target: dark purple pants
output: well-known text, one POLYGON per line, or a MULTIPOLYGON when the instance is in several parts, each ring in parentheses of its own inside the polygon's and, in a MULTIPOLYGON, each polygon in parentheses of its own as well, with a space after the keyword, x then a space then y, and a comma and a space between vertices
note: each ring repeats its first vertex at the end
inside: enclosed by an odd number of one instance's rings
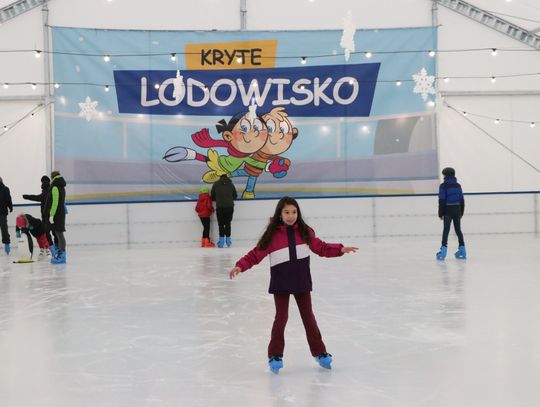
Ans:
MULTIPOLYGON (((311 296, 310 292, 294 295, 302 319, 311 353, 314 356, 325 353, 326 349, 314 315, 312 309, 311 296)), ((271 338, 268 348, 268 356, 282 356, 284 351, 285 344, 284 333, 288 317, 288 310, 290 294, 274 294, 276 313, 272 329, 271 338)))

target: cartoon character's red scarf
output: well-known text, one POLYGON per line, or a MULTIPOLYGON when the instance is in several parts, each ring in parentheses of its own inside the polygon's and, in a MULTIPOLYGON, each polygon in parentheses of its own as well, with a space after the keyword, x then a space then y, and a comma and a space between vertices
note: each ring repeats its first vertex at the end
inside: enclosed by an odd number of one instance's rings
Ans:
POLYGON ((200 131, 191 135, 192 139, 195 143, 198 146, 207 148, 212 147, 223 147, 227 148, 229 155, 240 158, 249 156, 249 154, 245 153, 239 151, 235 148, 228 142, 224 140, 218 140, 214 139, 210 136, 208 128, 205 128, 200 131))

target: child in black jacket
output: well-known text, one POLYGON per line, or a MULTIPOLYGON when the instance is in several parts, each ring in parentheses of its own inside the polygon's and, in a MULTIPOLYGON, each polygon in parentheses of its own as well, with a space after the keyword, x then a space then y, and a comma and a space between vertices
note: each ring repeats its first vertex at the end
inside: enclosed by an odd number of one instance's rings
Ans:
MULTIPOLYGON (((47 175, 43 175, 41 179, 41 193, 38 195, 34 195, 26 194, 22 195, 23 199, 24 199, 36 202, 40 202, 41 212, 41 219, 44 224, 48 215, 44 214, 45 202, 48 192, 50 188, 50 179, 47 175)), ((49 247, 53 245, 53 241, 49 230, 45 228, 45 235, 49 243, 49 247)))

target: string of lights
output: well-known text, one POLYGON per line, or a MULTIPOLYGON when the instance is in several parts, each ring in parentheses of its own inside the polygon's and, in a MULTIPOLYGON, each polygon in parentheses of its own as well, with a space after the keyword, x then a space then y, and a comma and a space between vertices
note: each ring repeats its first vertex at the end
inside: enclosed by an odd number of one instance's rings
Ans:
MULTIPOLYGON (((168 57, 175 62, 178 56, 200 55, 200 52, 171 51, 167 52, 145 53, 87 53, 76 51, 62 51, 31 49, 2 49, 0 53, 33 53, 36 59, 40 58, 42 54, 74 56, 98 58, 102 58, 106 62, 110 62, 112 58, 137 57, 168 57)), ((438 54, 451 53, 482 52, 488 52, 493 56, 497 56, 499 52, 538 52, 538 50, 533 48, 511 48, 484 47, 480 48, 440 49, 429 49, 395 50, 380 51, 368 49, 350 52, 351 55, 363 55, 369 59, 376 55, 402 54, 419 53, 427 53, 429 57, 434 57, 438 54)), ((332 52, 334 53, 306 55, 261 55, 257 58, 266 59, 299 59, 301 64, 305 64, 310 59, 326 58, 340 56, 344 56, 344 52, 332 52)), ((238 56, 237 62, 242 64, 243 58, 238 56)))
MULTIPOLYGON (((443 105, 453 110, 464 117, 476 117, 492 121, 496 125, 503 123, 511 123, 528 125, 531 128, 535 128, 537 124, 540 124, 540 118, 529 120, 518 120, 496 117, 467 111, 448 104, 446 100, 443 100, 443 105)), ((28 118, 33 118, 35 114, 42 110, 53 102, 49 102, 48 104, 41 103, 34 107, 33 109, 17 120, 3 126, 3 134, 14 128, 23 121, 28 118)))
POLYGON ((10 123, 3 125, 2 130, 3 130, 0 134, 0 136, 4 135, 8 132, 12 130, 18 125, 26 119, 29 118, 34 118, 37 113, 44 109, 53 102, 50 102, 46 104, 45 103, 41 103, 35 106, 35 107, 20 118, 10 123))
POLYGON ((523 124, 527 125, 531 128, 535 128, 536 124, 540 124, 540 118, 535 119, 531 120, 518 120, 503 118, 484 115, 483 114, 473 113, 466 110, 460 109, 454 106, 450 105, 445 101, 443 103, 446 107, 450 108, 465 117, 476 117, 492 121, 496 125, 503 123, 510 123, 523 124))
MULTIPOLYGON (((468 113, 453 106, 448 104, 445 101, 445 106, 453 110, 457 113, 462 115, 464 119, 468 121, 471 125, 478 129, 478 130, 507 151, 537 172, 540 173, 540 169, 538 168, 526 159, 507 146, 492 135, 489 132, 473 121, 470 118, 468 113)), ((507 120, 507 122, 522 123, 530 123, 533 128, 535 122, 521 121, 507 120)), ((487 118, 486 116, 475 114, 474 115, 475 116, 487 118)), ((469 115, 473 116, 473 114, 469 115)))
MULTIPOLYGON (((88 86, 103 87, 105 91, 109 91, 111 88, 123 86, 131 87, 132 86, 140 86, 140 83, 121 83, 115 84, 88 82, 39 82, 25 81, 23 82, 3 82, 2 87, 7 90, 10 86, 30 86, 34 91, 38 86, 51 86, 58 90, 62 86, 88 86)), ((540 72, 534 72, 532 73, 504 74, 498 75, 490 75, 484 76, 480 75, 470 76, 434 76, 434 81, 447 83, 453 80, 485 79, 494 84, 498 79, 526 77, 540 77, 540 72)), ((366 81, 354 79, 339 80, 334 83, 347 83, 352 84, 356 82, 360 84, 377 83, 393 83, 397 86, 401 86, 405 82, 414 82, 414 79, 378 79, 375 81, 366 81)), ((258 82, 255 80, 251 80, 250 86, 258 87, 258 82)), ((158 88, 162 85, 155 82, 154 87, 158 88)), ((191 85, 184 85, 187 87, 194 87, 191 85)))

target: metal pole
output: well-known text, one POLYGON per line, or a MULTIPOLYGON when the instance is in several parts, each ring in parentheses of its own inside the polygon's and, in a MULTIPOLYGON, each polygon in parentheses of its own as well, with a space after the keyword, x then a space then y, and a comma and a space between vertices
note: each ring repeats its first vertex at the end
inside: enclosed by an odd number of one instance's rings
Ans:
POLYGON ((241 26, 241 30, 243 31, 247 29, 247 0, 241 0, 240 3, 240 8, 241 26))
MULTIPOLYGON (((439 167, 441 166, 440 160, 439 123, 437 111, 439 107, 442 103, 442 99, 439 87, 439 83, 437 83, 438 91, 435 96, 435 111, 433 117, 433 123, 432 125, 434 146, 436 150, 439 167)), ((439 34, 438 33, 438 5, 437 0, 432 0, 432 30, 434 30, 434 34, 439 34)), ((438 35, 437 35, 436 40, 433 44, 433 50, 436 52, 435 57, 435 77, 438 77, 438 35)))
POLYGON ((47 84, 44 94, 45 112, 45 130, 47 135, 46 142, 46 172, 49 173, 53 170, 54 155, 53 142, 53 111, 51 101, 52 101, 51 82, 52 84, 51 71, 50 44, 50 39, 48 23, 48 19, 49 11, 47 1, 44 1, 42 9, 43 33, 43 40, 44 56, 43 60, 44 66, 44 77, 47 84))

